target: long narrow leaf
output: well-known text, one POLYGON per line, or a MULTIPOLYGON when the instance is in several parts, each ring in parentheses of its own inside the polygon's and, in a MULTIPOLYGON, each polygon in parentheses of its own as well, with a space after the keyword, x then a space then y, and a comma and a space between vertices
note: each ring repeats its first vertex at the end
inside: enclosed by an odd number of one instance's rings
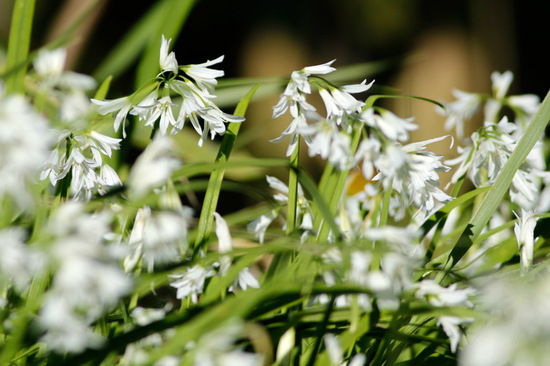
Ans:
POLYGON ((35 0, 17 0, 14 5, 13 16, 10 31, 8 50, 6 65, 6 70, 16 70, 7 78, 5 89, 7 94, 12 93, 24 94, 24 82, 26 71, 26 63, 29 52, 35 4, 35 0))
MULTIPOLYGON (((195 249, 199 249, 208 238, 211 231, 211 227, 213 218, 213 214, 216 210, 217 205, 222 183, 225 171, 224 167, 217 167, 212 171, 205 196, 199 221, 197 237, 195 243, 195 249)), ((216 163, 224 163, 228 161, 232 149, 240 128, 241 123, 229 123, 223 139, 216 159, 216 163)), ((245 113, 251 99, 258 87, 254 86, 241 100, 235 110, 235 115, 244 116, 245 113)))

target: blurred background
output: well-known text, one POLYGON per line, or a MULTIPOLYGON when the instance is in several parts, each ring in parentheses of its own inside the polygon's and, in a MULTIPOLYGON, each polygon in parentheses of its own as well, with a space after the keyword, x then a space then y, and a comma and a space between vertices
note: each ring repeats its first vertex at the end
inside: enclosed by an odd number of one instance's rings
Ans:
MULTIPOLYGON (((290 76, 290 71, 336 59, 334 66, 341 67, 360 63, 379 62, 373 74, 357 75, 353 82, 376 79, 376 85, 396 88, 401 93, 425 97, 440 101, 451 101, 453 88, 474 92, 490 92, 490 72, 512 70, 515 78, 509 94, 535 93, 543 99, 550 86, 548 60, 543 54, 548 43, 542 2, 533 0, 457 0, 453 1, 425 0, 289 0, 268 1, 248 0, 233 1, 219 0, 181 1, 181 6, 192 5, 188 19, 174 34, 172 45, 180 64, 199 63, 225 55, 222 67, 228 78, 249 77, 290 76)), ((67 68, 98 76, 98 67, 138 21, 162 1, 131 0, 37 0, 32 48, 42 47, 70 28, 75 30, 69 41, 69 57, 67 68)), ((271 121, 271 107, 277 103, 279 89, 270 96, 255 99, 249 110, 242 130, 255 131, 239 145, 249 155, 283 157, 287 143, 270 144, 266 141, 279 135, 289 122, 283 118, 271 121)), ((433 104, 411 99, 399 99, 383 105, 403 117, 414 116, 421 127, 413 136, 413 140, 422 140, 447 134, 443 129, 444 118, 437 114, 433 104)), ((109 95, 110 99, 134 92, 139 55, 137 51, 136 61, 130 63, 116 74, 109 95)), ((14 0, 0 0, 0 45, 5 52, 9 31, 9 23, 14 0)), ((432 149, 450 159, 449 141, 442 141, 432 149)), ((318 174, 319 162, 314 159, 308 163, 313 176, 318 174)), ((468 128, 474 131, 482 121, 474 121, 468 128)), ((154 35, 159 29, 152 27, 149 32, 154 35)))

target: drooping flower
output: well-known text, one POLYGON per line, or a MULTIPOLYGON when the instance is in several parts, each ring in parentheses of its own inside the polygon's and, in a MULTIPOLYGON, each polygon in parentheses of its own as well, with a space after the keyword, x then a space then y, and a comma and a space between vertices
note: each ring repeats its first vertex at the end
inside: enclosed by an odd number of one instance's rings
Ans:
POLYGON ((216 79, 224 76, 224 71, 208 68, 211 66, 222 62, 225 56, 221 56, 213 60, 209 60, 206 62, 199 64, 193 64, 182 66, 182 70, 193 79, 200 88, 211 94, 213 93, 215 87, 218 83, 216 79))
MULTIPOLYGON (((233 244, 228 225, 221 215, 214 211, 215 226, 215 230, 218 241, 218 251, 223 254, 231 252, 233 249, 233 244)), ((256 278, 250 273, 248 268, 245 268, 238 273, 237 277, 233 283, 228 290, 233 292, 238 285, 244 292, 248 287, 255 288, 259 288, 260 286, 256 278)), ((225 275, 231 266, 232 262, 232 258, 230 254, 220 256, 220 275, 225 275)))
POLYGON ((516 216, 518 221, 514 224, 514 231, 518 244, 518 248, 520 252, 520 266, 521 274, 525 275, 529 270, 532 267, 534 251, 534 245, 537 239, 534 236, 534 232, 538 219, 533 211, 526 211, 522 208, 521 213, 521 217, 514 213, 516 216))
POLYGON ((75 131, 63 130, 58 137, 57 146, 51 153, 40 176, 42 180, 49 178, 51 183, 55 186, 61 180, 67 177, 71 171, 70 194, 76 199, 89 200, 94 192, 104 195, 107 190, 122 184, 115 170, 110 167, 103 159, 102 154, 111 158, 113 150, 119 149, 121 140, 104 135, 94 131, 75 131))
POLYGON ((359 119, 367 125, 376 129, 382 133, 388 140, 395 141, 404 142, 409 140, 409 131, 417 130, 418 126, 413 123, 413 119, 404 119, 399 117, 387 110, 383 110, 377 115, 372 107, 362 112, 359 119))
POLYGON ((90 99, 94 104, 98 105, 97 112, 100 114, 105 115, 113 112, 115 120, 114 123, 114 129, 117 133, 122 124, 122 130, 123 138, 126 138, 125 121, 129 112, 132 107, 132 105, 128 97, 123 97, 116 99, 107 101, 103 101, 95 99, 90 99))
POLYGON ((177 289, 176 297, 179 299, 184 299, 189 297, 194 304, 198 304, 199 296, 203 292, 206 279, 215 276, 215 271, 210 267, 204 267, 198 264, 186 269, 186 273, 179 273, 170 275, 168 276, 174 280, 169 285, 177 289))

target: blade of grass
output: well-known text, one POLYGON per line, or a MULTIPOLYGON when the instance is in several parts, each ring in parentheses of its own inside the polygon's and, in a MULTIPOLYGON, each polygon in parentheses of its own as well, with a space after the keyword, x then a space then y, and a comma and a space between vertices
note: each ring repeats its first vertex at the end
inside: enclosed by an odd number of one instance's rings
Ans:
MULTIPOLYGON (((202 247, 208 240, 211 232, 211 228, 213 220, 213 213, 215 212, 225 171, 225 167, 215 167, 211 173, 202 208, 198 226, 197 236, 195 242, 195 252, 202 247)), ((228 126, 217 155, 216 163, 223 163, 227 162, 239 131, 241 123, 230 123, 228 126)), ((256 84, 240 101, 235 110, 234 114, 240 116, 244 116, 249 103, 251 99, 258 87, 256 84)))
POLYGON ((147 44, 151 33, 151 29, 159 20, 163 13, 162 13, 164 2, 157 2, 127 33, 111 52, 98 67, 93 74, 94 78, 101 80, 105 79, 110 75, 119 75, 129 67, 136 60, 147 44))
POLYGON ((26 63, 29 52, 35 4, 35 0, 16 0, 14 6, 11 24, 6 65, 6 70, 15 70, 6 80, 5 90, 6 94, 15 93, 24 94, 24 83, 27 67, 26 63))
POLYGON ((288 201, 287 212, 286 235, 291 234, 295 230, 296 226, 296 214, 297 206, 298 186, 298 182, 296 170, 298 169, 299 165, 299 160, 300 140, 298 136, 298 140, 296 144, 296 148, 290 158, 289 180, 288 185, 288 201))

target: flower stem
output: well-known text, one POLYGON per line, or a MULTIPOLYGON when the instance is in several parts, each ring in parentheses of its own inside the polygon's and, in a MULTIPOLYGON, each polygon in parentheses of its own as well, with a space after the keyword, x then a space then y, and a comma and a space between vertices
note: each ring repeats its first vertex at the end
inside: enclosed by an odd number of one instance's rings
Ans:
MULTIPOLYGON (((214 169, 211 174, 205 195, 198 226, 197 236, 195 242, 195 254, 203 247, 208 240, 212 230, 213 214, 216 210, 222 183, 226 167, 222 166, 214 169)), ((240 128, 241 123, 234 122, 229 124, 219 149, 216 159, 216 163, 223 163, 227 162, 233 147, 240 128)), ((243 97, 237 106, 234 114, 240 116, 244 116, 249 103, 252 97, 260 85, 256 85, 243 97)))
POLYGON ((298 180, 296 171, 299 166, 299 160, 300 140, 299 137, 295 149, 290 158, 289 180, 288 187, 288 209, 287 214, 286 235, 291 234, 296 228, 296 217, 298 189, 298 180))

